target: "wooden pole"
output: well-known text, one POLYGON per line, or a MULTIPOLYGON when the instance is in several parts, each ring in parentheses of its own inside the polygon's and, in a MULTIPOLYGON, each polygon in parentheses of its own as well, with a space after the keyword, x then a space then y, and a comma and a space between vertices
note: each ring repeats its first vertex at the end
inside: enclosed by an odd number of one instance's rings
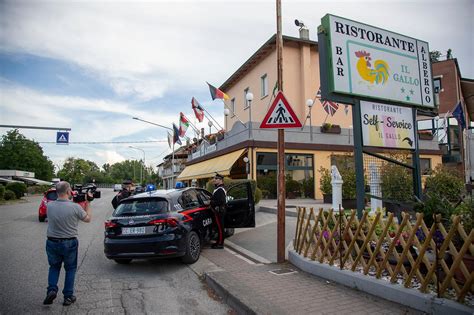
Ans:
MULTIPOLYGON (((285 260, 285 200, 286 196, 285 191, 285 148, 284 129, 278 129, 278 203, 277 226, 277 262, 282 264, 285 260)), ((276 0, 277 20, 276 49, 277 47, 277 75, 278 89, 283 92, 283 80, 282 49, 283 45, 281 21, 281 0, 276 0)))

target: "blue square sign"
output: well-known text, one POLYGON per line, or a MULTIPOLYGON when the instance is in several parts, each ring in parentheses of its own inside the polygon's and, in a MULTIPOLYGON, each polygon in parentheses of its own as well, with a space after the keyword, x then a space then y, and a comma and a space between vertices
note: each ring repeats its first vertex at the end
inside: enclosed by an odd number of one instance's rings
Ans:
POLYGON ((56 143, 59 144, 68 144, 69 140, 69 133, 67 132, 57 132, 56 143))

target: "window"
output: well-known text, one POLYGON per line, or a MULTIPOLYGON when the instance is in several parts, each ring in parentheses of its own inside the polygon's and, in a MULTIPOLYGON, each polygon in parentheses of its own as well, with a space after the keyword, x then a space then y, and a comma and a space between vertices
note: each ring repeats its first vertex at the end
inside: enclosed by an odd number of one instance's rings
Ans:
POLYGON ((249 87, 247 87, 244 91, 244 109, 247 109, 249 106, 246 96, 249 91, 249 87))
POLYGON ((139 199, 135 199, 122 201, 114 212, 113 217, 122 216, 136 216, 166 213, 168 208, 168 203, 166 199, 158 198, 141 198, 139 199))
POLYGON ((429 175, 431 171, 431 159, 427 158, 420 158, 420 171, 422 175, 429 175))
POLYGON ((232 98, 231 103, 231 117, 234 117, 235 115, 235 98, 236 97, 232 98))
POLYGON ((434 78, 433 80, 434 88, 434 92, 436 93, 440 93, 442 91, 441 78, 434 78))
POLYGON ((262 98, 268 95, 268 79, 267 74, 264 74, 261 78, 261 96, 262 98))
POLYGON ((178 202, 184 210, 189 209, 191 209, 200 206, 200 203, 197 194, 195 190, 191 189, 192 190, 187 190, 183 192, 181 196, 178 198, 178 202))

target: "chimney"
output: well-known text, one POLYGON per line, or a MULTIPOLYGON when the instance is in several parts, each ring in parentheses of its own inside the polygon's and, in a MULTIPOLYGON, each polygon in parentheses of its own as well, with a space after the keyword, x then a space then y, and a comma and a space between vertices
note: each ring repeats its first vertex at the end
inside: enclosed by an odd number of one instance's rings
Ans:
POLYGON ((299 30, 300 39, 309 40, 309 30, 305 27, 301 27, 299 30))

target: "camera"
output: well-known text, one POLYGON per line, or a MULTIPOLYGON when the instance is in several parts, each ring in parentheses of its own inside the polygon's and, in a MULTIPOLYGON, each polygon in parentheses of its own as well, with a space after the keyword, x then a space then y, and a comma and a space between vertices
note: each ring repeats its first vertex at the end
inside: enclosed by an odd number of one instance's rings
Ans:
POLYGON ((82 202, 86 200, 90 202, 96 198, 101 198, 101 191, 97 190, 97 188, 94 184, 90 184, 85 186, 79 184, 75 184, 73 190, 74 190, 73 201, 77 203, 82 202), (94 196, 91 197, 86 194, 89 192, 94 196))

